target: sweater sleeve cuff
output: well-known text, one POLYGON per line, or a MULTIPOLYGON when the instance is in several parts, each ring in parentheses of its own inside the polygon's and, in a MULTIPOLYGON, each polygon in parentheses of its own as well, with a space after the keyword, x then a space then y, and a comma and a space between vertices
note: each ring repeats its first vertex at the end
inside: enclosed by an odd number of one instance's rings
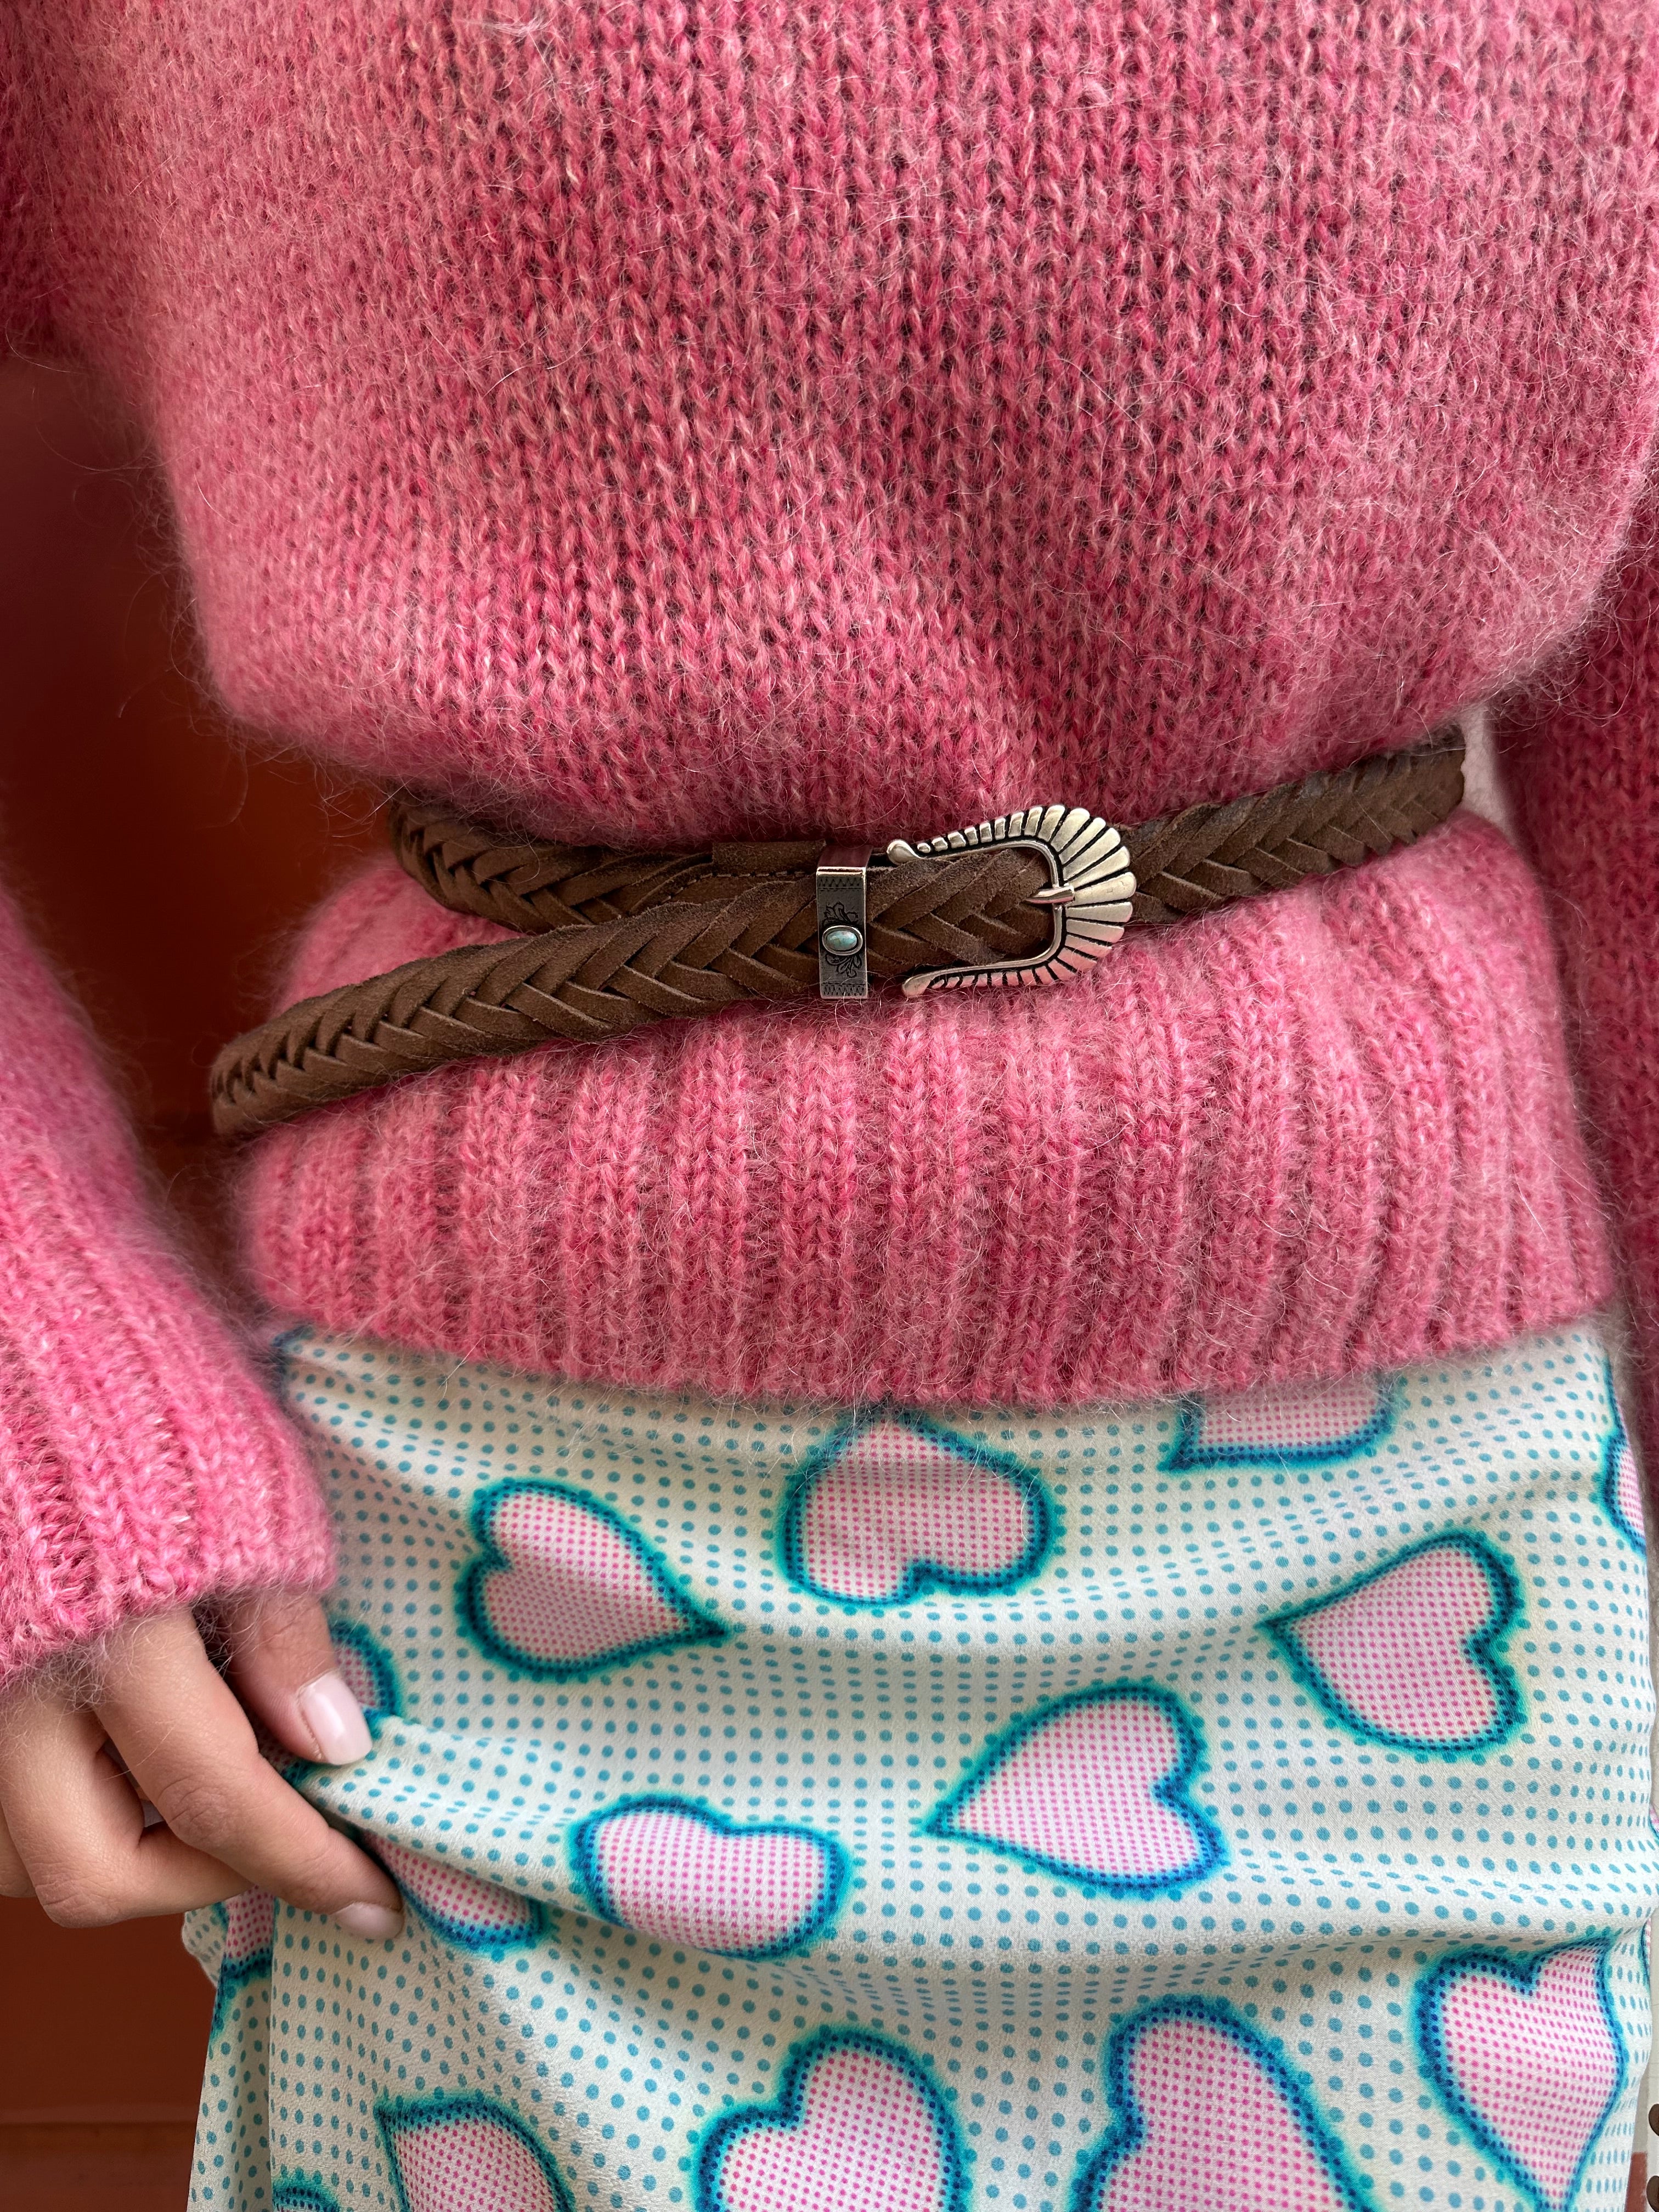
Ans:
POLYGON ((269 1395, 239 1338, 132 1212, 114 1237, 104 1216, 95 1241, 82 1234, 75 1198, 39 1156, 13 1162, 0 1198, 0 1684, 136 1619, 269 1585, 322 1589, 332 1577, 330 1528, 301 1439, 269 1395))

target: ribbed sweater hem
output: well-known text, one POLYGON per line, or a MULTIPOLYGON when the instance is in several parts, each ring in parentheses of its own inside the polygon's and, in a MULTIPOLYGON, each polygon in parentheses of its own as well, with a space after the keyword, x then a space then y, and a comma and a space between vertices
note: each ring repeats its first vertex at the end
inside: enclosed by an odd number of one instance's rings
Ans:
MULTIPOLYGON (((251 1149, 246 1239, 260 1291, 278 1312, 344 1332, 574 1377, 747 1397, 1058 1406, 1343 1375, 1496 1344, 1591 1310, 1611 1289, 1605 1234, 1573 1108, 1551 946, 1531 876, 1500 831, 1466 814, 1407 853, 1124 945, 1095 978, 1054 991, 732 1009, 590 1048, 551 1045, 514 1060, 454 1067, 273 1132, 251 1149)), ((386 863, 346 888, 317 921, 288 986, 307 994, 493 931, 440 911, 386 863)))

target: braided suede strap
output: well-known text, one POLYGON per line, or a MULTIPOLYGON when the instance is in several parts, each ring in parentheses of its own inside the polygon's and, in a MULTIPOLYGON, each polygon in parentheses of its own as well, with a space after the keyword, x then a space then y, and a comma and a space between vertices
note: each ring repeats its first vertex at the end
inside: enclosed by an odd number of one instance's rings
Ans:
MULTIPOLYGON (((516 1052, 554 1038, 593 1042, 659 1018, 707 1012, 741 999, 783 1000, 813 989, 818 975, 814 867, 822 842, 716 846, 702 854, 637 855, 501 837, 429 808, 393 806, 392 845, 406 871, 443 905, 523 933, 520 941, 461 948, 306 1000, 224 1048, 211 1071, 214 1126, 224 1136, 255 1131, 393 1079, 474 1056, 516 1052)), ((1454 731, 1417 750, 1371 757, 1342 770, 1121 831, 1137 882, 1132 924, 1168 924, 1407 846, 1449 816, 1462 796, 1462 738, 1454 731)), ((1048 941, 1049 915, 1030 899, 1048 880, 1042 860, 1026 849, 994 848, 872 868, 867 883, 868 962, 872 977, 891 981, 920 969, 1022 958, 1048 941)))

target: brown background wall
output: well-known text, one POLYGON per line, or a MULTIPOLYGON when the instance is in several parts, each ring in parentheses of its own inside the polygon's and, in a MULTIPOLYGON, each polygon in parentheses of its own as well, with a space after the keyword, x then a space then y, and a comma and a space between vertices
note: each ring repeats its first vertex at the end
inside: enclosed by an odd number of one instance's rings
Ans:
MULTIPOLYGON (((204 1074, 218 1042, 260 1013, 281 936, 373 837, 370 794, 319 779, 300 763, 251 760, 198 689, 187 614, 167 574, 161 503, 129 441, 73 378, 15 364, 0 367, 0 865, 52 957, 99 1025, 169 1197, 212 1244, 219 1163, 207 1136, 204 1074)), ((81 1933, 54 1929, 32 1903, 0 1900, 0 2203, 10 2212, 180 2212, 211 1993, 169 1920, 81 1933)))

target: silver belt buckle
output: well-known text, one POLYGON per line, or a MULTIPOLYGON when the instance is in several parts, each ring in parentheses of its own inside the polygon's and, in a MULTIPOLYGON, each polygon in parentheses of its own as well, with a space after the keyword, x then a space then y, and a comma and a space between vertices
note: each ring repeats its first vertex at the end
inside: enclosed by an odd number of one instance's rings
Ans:
MULTIPOLYGON (((915 999, 933 989, 1048 985, 1084 972, 1120 941, 1129 921, 1137 884, 1119 830, 1085 808, 1052 805, 1030 808, 917 844, 895 838, 885 850, 890 863, 949 858, 963 852, 997 846, 1029 849, 1045 860, 1050 880, 1030 901, 1050 910, 1053 933, 1046 948, 1017 959, 921 970, 902 980, 904 995, 915 999)), ((866 872, 871 856, 864 848, 842 845, 825 848, 817 875, 820 995, 836 998, 867 996, 866 872)))

